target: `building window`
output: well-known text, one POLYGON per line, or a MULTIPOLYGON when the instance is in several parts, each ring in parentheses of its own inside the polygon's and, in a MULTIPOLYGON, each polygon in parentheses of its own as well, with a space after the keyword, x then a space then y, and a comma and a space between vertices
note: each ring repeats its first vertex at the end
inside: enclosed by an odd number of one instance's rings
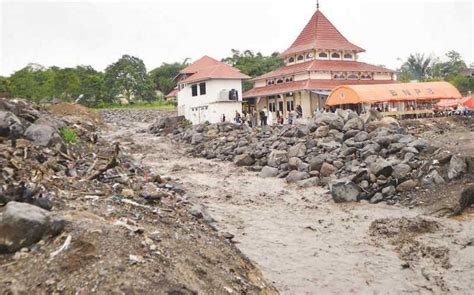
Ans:
POLYGON ((349 80, 357 80, 359 79, 358 75, 354 74, 349 74, 347 78, 349 80))
POLYGON ((313 53, 311 52, 306 55, 306 59, 307 59, 309 60, 313 58, 313 53))
POLYGON ((362 74, 360 78, 362 80, 371 80, 372 78, 373 77, 369 74, 362 74))
POLYGON ((278 79, 276 83, 279 84, 283 83, 283 79, 278 79))
POLYGON ((292 58, 289 58, 288 62, 291 63, 295 62, 295 58, 294 57, 290 57, 292 58))
POLYGON ((193 97, 198 95, 197 84, 195 84, 191 86, 192 94, 193 97))
POLYGON ((347 53, 345 54, 344 55, 344 59, 353 59, 353 58, 352 54, 348 53, 347 53))
POLYGON ((318 56, 321 58, 327 58, 328 56, 328 54, 324 52, 321 52, 321 54, 320 52, 318 56))
POLYGON ((292 82, 293 81, 293 77, 292 76, 290 77, 286 77, 285 82, 292 82))
POLYGON ((202 82, 204 83, 200 83, 199 86, 200 91, 200 95, 205 95, 206 93, 206 83, 202 82))
POLYGON ((335 52, 333 54, 332 52, 331 58, 335 58, 339 59, 340 58, 340 54, 335 52))
POLYGON ((287 111, 293 111, 294 109, 294 102, 291 100, 287 100, 287 111))
POLYGON ((270 96, 269 99, 268 103, 268 107, 270 112, 275 112, 275 100, 274 96, 270 96))
POLYGON ((299 55, 297 58, 298 61, 302 61, 304 58, 304 56, 303 55, 299 55))
POLYGON ((342 73, 337 73, 333 75, 333 79, 338 80, 343 80, 345 79, 345 75, 342 73))

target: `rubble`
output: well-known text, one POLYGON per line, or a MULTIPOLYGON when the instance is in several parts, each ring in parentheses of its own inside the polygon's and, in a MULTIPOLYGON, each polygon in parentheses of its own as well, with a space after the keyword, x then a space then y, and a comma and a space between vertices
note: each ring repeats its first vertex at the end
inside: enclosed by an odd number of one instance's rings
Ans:
POLYGON ((97 115, 83 107, 68 104, 66 114, 53 106, 54 113, 23 101, 0 98, 0 205, 0 245, 0 259, 0 289, 9 293, 35 291, 42 293, 144 293, 153 285, 163 294, 187 292, 208 294, 222 291, 222 285, 237 293, 250 293, 275 294, 274 288, 264 281, 258 269, 236 249, 227 237, 222 237, 208 224, 214 221, 204 208, 200 208, 201 215, 190 212, 191 206, 184 198, 185 190, 170 179, 164 179, 130 156, 126 147, 109 142, 101 137, 100 122, 91 119, 97 115), (67 142, 60 130, 67 127, 79 138, 75 143, 67 142))
MULTIPOLYGON (((175 141, 191 144, 189 152, 194 156, 233 162, 238 166, 251 166, 253 171, 260 171, 260 177, 285 177, 288 183, 298 182, 311 176, 319 177, 317 183, 328 188, 339 179, 350 179, 357 188, 351 190, 352 194, 345 199, 333 193, 333 198, 338 201, 359 200, 366 199, 372 202, 388 201, 392 205, 400 199, 400 194, 416 189, 420 185, 433 185, 459 176, 466 172, 466 160, 462 157, 452 157, 449 165, 433 160, 446 151, 432 146, 428 141, 409 134, 405 130, 395 118, 382 117, 375 111, 360 116, 349 110, 339 110, 335 113, 326 113, 317 117, 314 122, 304 125, 265 126, 264 128, 251 128, 226 122, 212 125, 183 126, 175 123, 174 130, 168 135, 175 141), (421 181, 428 178, 434 181, 421 181)), ((159 135, 165 135, 152 126, 148 132, 159 135)))

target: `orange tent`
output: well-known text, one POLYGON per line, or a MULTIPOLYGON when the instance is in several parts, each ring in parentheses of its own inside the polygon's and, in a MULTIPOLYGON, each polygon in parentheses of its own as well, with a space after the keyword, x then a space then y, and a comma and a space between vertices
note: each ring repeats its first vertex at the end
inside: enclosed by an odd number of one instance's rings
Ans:
POLYGON ((463 99, 467 99, 463 102, 463 105, 472 110, 474 110, 474 96, 468 96, 463 99))
POLYGON ((326 103, 328 106, 347 104, 372 103, 385 102, 408 101, 436 100, 443 99, 460 99, 462 96, 454 86, 447 82, 425 82, 423 83, 403 83, 387 84, 365 85, 343 85, 335 88, 329 96, 326 103))
POLYGON ((437 104, 438 107, 445 108, 452 107, 456 107, 460 105, 466 105, 472 97, 473 98, 471 95, 471 97, 467 96, 469 97, 464 97, 460 99, 441 99, 437 104))

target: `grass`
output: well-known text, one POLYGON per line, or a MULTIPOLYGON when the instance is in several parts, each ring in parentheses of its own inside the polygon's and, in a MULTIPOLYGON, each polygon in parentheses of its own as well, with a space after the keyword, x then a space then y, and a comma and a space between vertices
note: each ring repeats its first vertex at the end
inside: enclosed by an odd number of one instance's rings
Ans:
POLYGON ((78 137, 76 133, 73 129, 69 128, 65 127, 67 128, 61 128, 60 130, 61 136, 67 143, 72 144, 76 143, 78 139, 78 137))
POLYGON ((125 105, 117 104, 103 104, 96 107, 93 108, 95 109, 103 110, 110 109, 153 109, 168 110, 172 110, 176 108, 176 106, 171 102, 160 100, 159 101, 149 102, 140 102, 132 104, 125 105))

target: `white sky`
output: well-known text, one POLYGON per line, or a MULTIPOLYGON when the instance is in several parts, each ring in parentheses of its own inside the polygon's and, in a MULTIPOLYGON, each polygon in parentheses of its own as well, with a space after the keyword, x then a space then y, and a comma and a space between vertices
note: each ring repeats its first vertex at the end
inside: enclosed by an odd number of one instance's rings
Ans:
MULTIPOLYGON (((165 62, 182 61, 189 56, 193 61, 206 54, 218 59, 228 56, 232 48, 243 50, 249 49, 267 54, 276 51, 282 52, 292 43, 314 12, 316 0, 194 0, 116 1, 22 1, 0 0, 0 75, 8 75, 32 62, 48 66, 56 65, 62 67, 84 64, 101 70, 124 54, 131 54, 144 60, 148 71, 165 62)), ((349 41, 364 48, 367 52, 360 55, 361 60, 375 64, 383 64, 395 70, 400 64, 399 58, 406 58, 410 53, 419 52, 440 56, 452 49, 460 52, 468 64, 474 62, 474 0, 434 0, 320 0, 320 7, 323 12, 349 41)))

